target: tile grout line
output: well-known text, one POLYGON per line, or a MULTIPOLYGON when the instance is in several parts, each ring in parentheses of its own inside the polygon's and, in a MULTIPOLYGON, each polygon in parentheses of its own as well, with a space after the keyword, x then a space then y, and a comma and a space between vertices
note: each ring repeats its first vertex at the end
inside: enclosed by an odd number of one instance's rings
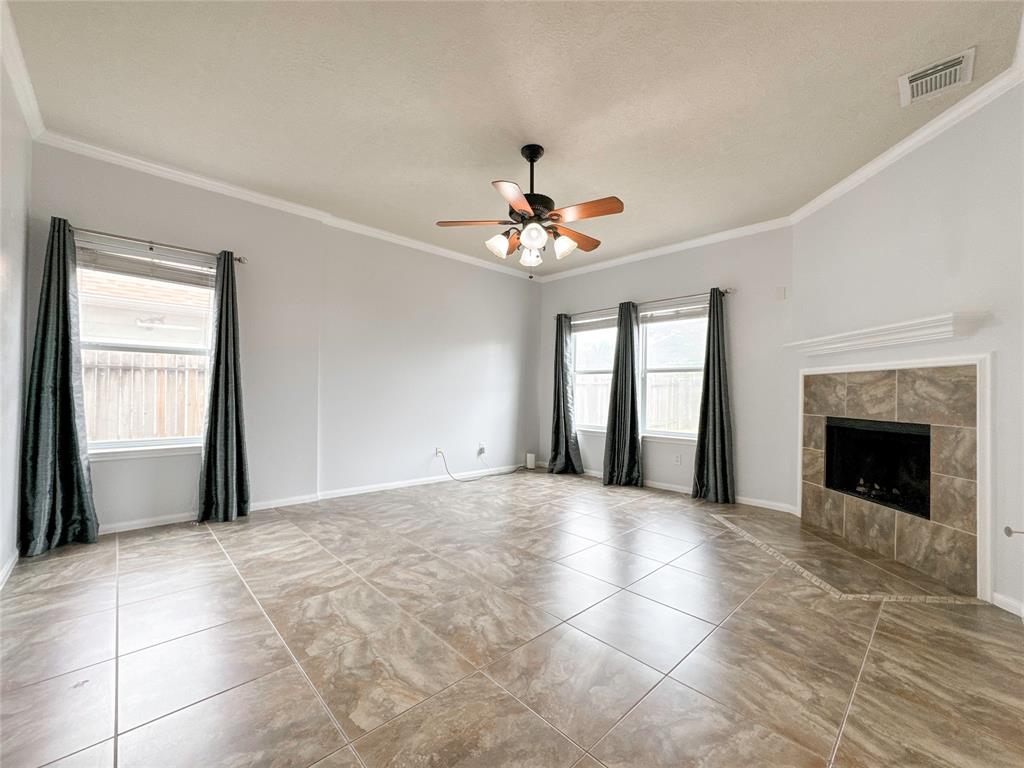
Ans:
POLYGON ((295 665, 316 697, 320 704, 346 745, 351 742, 347 735, 328 706, 278 629, 242 574, 212 527, 207 525, 208 529, 251 597, 257 604, 262 615, 270 625, 295 665))
POLYGON ((872 644, 886 604, 882 602, 879 606, 875 621, 865 650, 863 658, 852 688, 848 702, 838 729, 834 743, 826 764, 830 768, 834 765, 845 727, 856 696, 858 686, 867 662, 872 644))

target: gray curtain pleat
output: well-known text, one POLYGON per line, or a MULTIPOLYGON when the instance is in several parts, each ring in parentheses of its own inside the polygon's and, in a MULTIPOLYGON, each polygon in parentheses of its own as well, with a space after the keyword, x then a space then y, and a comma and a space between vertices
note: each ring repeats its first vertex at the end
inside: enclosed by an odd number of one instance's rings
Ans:
POLYGON ((223 251, 218 256, 215 286, 215 308, 208 405, 199 492, 198 520, 229 521, 248 514, 250 497, 245 442, 238 335, 234 253, 223 251))
POLYGON ((551 453, 548 465, 548 473, 566 473, 583 474, 583 466, 574 419, 574 353, 571 336, 571 317, 565 313, 556 316, 556 333, 554 363, 554 381, 551 453))
POLYGON ((619 305, 617 336, 610 395, 603 473, 604 485, 643 486, 638 396, 637 350, 639 345, 639 315, 637 305, 633 302, 624 302, 619 305))
POLYGON ((88 457, 81 364, 76 248, 72 229, 66 220, 52 217, 44 266, 22 432, 20 487, 20 550, 22 555, 35 556, 69 542, 96 542, 99 528, 93 501, 88 457))
POLYGON ((735 503, 735 491, 732 423, 727 366, 726 327, 723 292, 715 287, 710 293, 705 365, 692 489, 692 497, 719 503, 735 503))

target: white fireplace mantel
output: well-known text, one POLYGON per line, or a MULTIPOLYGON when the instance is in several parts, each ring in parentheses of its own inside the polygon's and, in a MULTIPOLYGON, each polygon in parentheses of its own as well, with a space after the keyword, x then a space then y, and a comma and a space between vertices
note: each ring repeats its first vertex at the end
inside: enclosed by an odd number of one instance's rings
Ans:
POLYGON ((956 313, 947 313, 933 316, 787 343, 783 347, 799 349, 809 356, 815 356, 949 339, 969 336, 984 315, 956 313))

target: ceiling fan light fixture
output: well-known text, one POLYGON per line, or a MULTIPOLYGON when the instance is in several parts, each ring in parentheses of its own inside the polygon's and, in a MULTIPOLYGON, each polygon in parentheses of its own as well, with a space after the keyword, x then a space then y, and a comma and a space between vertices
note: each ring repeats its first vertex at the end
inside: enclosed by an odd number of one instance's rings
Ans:
POLYGON ((522 266, 529 267, 538 267, 542 262, 539 250, 534 248, 524 248, 521 256, 519 262, 522 266))
POLYGON ((556 259, 560 260, 572 253, 576 249, 578 245, 576 241, 569 237, 564 235, 556 235, 555 240, 554 247, 556 259))
POLYGON ((521 242, 526 249, 538 250, 542 248, 546 245, 548 237, 547 231, 537 222, 531 222, 522 231, 520 238, 521 242))
POLYGON ((509 241, 507 233, 500 233, 492 237, 485 241, 485 245, 490 252, 501 259, 506 259, 508 249, 509 241))

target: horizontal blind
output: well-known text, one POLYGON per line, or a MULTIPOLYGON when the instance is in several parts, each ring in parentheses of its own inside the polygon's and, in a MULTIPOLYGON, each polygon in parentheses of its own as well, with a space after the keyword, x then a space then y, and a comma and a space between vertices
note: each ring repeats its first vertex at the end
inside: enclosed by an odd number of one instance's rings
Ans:
POLYGON ((96 249, 78 243, 78 265, 91 269, 204 287, 213 288, 215 279, 215 265, 199 265, 165 260, 160 256, 142 256, 120 252, 96 249))

